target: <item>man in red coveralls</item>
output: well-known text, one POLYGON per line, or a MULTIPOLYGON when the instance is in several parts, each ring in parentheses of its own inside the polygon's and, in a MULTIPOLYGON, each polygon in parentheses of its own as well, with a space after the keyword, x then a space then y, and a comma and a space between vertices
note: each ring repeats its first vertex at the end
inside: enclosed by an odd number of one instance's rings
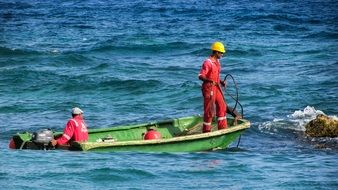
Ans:
POLYGON ((51 142, 53 146, 60 145, 64 145, 71 141, 87 141, 88 139, 88 134, 87 127, 84 120, 83 116, 83 112, 80 108, 76 107, 72 109, 72 119, 70 119, 67 123, 62 136, 56 140, 54 138, 51 142))
POLYGON ((208 59, 205 60, 200 71, 199 75, 199 79, 203 81, 202 88, 202 92, 204 100, 204 115, 203 132, 205 133, 211 131, 212 127, 211 128, 212 119, 214 115, 214 104, 216 107, 216 114, 218 118, 218 129, 225 129, 227 126, 226 113, 227 109, 226 104, 224 100, 220 85, 225 86, 225 82, 220 80, 220 76, 221 66, 219 59, 221 59, 225 51, 224 45, 220 42, 213 43, 211 48, 212 52, 208 59))

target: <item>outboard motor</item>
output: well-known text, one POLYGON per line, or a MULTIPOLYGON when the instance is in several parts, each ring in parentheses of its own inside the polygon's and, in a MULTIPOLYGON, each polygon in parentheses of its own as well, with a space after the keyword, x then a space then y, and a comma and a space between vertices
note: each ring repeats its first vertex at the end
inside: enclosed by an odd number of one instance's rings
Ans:
POLYGON ((45 151, 48 147, 50 143, 53 138, 53 134, 52 130, 48 129, 42 129, 38 131, 33 133, 32 140, 39 148, 40 149, 44 149, 45 151))

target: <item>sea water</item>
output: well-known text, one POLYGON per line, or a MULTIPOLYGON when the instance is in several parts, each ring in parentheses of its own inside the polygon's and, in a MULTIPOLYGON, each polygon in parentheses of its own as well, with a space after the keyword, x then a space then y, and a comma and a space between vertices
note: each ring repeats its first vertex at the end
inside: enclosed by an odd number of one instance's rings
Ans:
MULTIPOLYGON (((310 1, 266 0, 258 2, 242 0, 238 1, 151 1, 102 1, 96 0, 76 1, 0 0, 0 189, 306 189, 338 189, 338 152, 336 147, 317 148, 317 140, 304 137, 305 124, 321 112, 335 118, 338 114, 338 62, 337 1, 310 1), (235 78, 239 92, 239 99, 244 108, 244 117, 251 121, 251 127, 242 136, 238 149, 236 141, 226 150, 191 153, 109 153, 15 150, 8 149, 8 143, 11 136, 18 132, 28 131, 33 132, 45 127, 61 132, 70 116, 71 107, 77 106, 84 110, 89 128, 100 128, 124 124, 133 124, 203 114, 202 99, 198 75, 202 62, 210 53, 210 46, 213 41, 222 41, 226 46, 227 51, 221 61, 222 67, 221 77, 230 74, 235 78)), ((229 105, 236 105, 229 95, 236 96, 235 85, 229 79, 226 98, 229 105)), ((337 137, 319 140, 337 144, 337 137)))

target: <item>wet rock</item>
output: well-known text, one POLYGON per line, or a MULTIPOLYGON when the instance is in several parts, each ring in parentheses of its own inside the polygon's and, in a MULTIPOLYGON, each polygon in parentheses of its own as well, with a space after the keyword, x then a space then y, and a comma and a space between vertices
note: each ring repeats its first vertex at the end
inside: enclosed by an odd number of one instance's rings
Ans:
POLYGON ((325 137, 324 139, 322 138, 316 139, 314 144, 313 144, 315 148, 326 149, 338 150, 338 139, 325 137))
POLYGON ((331 118, 325 115, 319 114, 315 119, 310 121, 305 127, 306 129, 305 133, 307 136, 314 137, 329 137, 333 138, 334 137, 338 137, 338 120, 333 118, 331 118))

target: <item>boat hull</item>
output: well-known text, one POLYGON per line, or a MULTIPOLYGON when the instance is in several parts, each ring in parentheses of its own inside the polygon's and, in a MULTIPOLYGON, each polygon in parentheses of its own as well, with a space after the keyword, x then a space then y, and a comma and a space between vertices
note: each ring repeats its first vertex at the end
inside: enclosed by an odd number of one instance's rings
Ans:
MULTIPOLYGON (((73 142, 67 146, 58 146, 57 149, 62 149, 82 151, 103 151, 114 152, 120 151, 143 152, 188 152, 205 151, 217 149, 223 149, 236 140, 241 134, 245 130, 250 127, 250 122, 243 119, 238 121, 238 125, 232 126, 233 119, 228 119, 228 123, 229 127, 221 130, 217 130, 216 122, 214 122, 212 132, 206 133, 202 133, 203 119, 201 116, 192 116, 188 117, 175 119, 165 121, 134 125, 95 129, 89 130, 89 138, 88 142, 73 142), (162 134, 162 139, 148 140, 144 140, 143 136, 150 128, 158 131, 162 134), (106 140, 108 136, 110 140, 106 140)), ((17 149, 55 149, 49 145, 42 146, 32 141, 32 133, 26 132, 13 136, 14 146, 17 149)), ((63 134, 60 132, 54 133, 54 137, 57 138, 63 134)))
POLYGON ((215 136, 206 137, 191 139, 177 139, 177 141, 156 140, 152 140, 152 142, 148 141, 147 143, 138 142, 122 143, 99 143, 101 144, 95 143, 81 143, 74 145, 73 143, 73 148, 77 147, 77 150, 88 151, 107 151, 111 152, 115 151, 148 152, 192 152, 205 151, 219 149, 223 149, 236 140, 241 134, 245 129, 233 132, 229 134, 223 134, 215 136))

